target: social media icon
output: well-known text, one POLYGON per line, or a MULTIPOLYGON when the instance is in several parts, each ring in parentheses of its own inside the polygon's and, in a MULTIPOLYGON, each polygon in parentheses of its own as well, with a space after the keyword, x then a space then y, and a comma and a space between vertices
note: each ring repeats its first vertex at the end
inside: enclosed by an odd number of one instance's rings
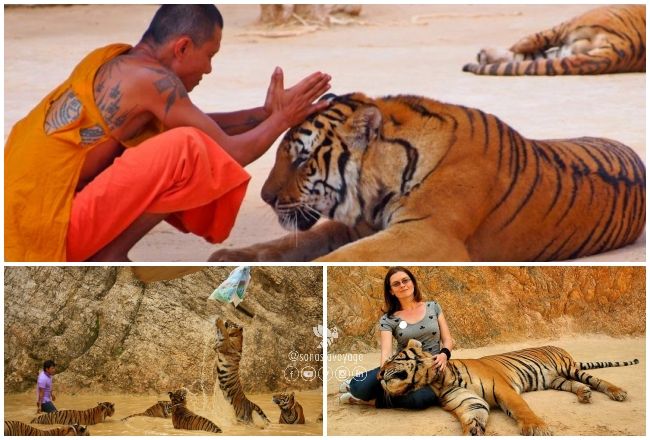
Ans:
POLYGON ((307 366, 302 369, 301 373, 302 377, 304 380, 311 381, 315 379, 317 375, 315 368, 310 366, 307 366))
POLYGON ((297 367, 291 365, 287 367, 286 367, 284 371, 284 376, 287 381, 295 381, 299 379, 301 373, 300 372, 297 367))

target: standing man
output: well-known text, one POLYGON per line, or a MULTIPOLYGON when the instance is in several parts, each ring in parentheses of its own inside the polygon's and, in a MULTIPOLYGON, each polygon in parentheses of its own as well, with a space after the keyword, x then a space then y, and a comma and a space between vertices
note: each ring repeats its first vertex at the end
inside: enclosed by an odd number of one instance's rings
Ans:
POLYGON ((43 412, 47 413, 57 411, 57 410, 53 403, 55 399, 54 393, 52 391, 52 377, 55 373, 56 366, 53 360, 46 360, 43 365, 43 369, 39 374, 37 382, 37 413, 43 412))
POLYGON ((329 88, 330 76, 319 72, 310 75, 288 90, 283 87, 283 71, 278 67, 274 70, 263 107, 231 113, 205 113, 193 104, 188 95, 212 69, 212 59, 220 49, 224 22, 215 5, 177 5, 161 5, 140 41, 136 45, 114 44, 93 51, 80 62, 67 80, 52 92, 12 129, 5 148, 5 261, 127 261, 128 251, 157 224, 165 220, 184 232, 194 233, 213 243, 221 242, 229 235, 250 177, 243 167, 260 157, 285 130, 302 122, 309 114, 327 107, 325 102, 313 102, 329 88))

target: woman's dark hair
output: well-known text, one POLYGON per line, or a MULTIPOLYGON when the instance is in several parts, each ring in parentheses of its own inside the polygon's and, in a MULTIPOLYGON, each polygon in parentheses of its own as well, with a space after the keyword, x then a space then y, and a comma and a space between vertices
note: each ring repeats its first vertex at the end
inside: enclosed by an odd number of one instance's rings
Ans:
POLYGON ((416 279, 412 273, 408 269, 398 266, 389 268, 384 280, 384 292, 385 308, 384 312, 390 317, 397 311, 401 310, 401 306, 399 301, 391 292, 390 278, 396 273, 403 272, 407 274, 413 283, 414 291, 414 299, 417 303, 421 301, 421 294, 418 287, 416 279))
POLYGON ((197 5, 175 4, 168 4, 160 7, 155 14, 147 30, 143 35, 142 40, 151 40, 156 44, 163 44, 173 37, 184 35, 189 36, 195 45, 200 46, 214 36, 215 25, 223 29, 223 18, 216 6, 208 4, 197 5))

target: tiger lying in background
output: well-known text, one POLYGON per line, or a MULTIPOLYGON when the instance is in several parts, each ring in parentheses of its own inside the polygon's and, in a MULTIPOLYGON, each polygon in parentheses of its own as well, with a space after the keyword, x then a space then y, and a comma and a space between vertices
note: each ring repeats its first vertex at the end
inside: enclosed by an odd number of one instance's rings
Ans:
POLYGON ((279 422, 281 424, 304 424, 305 420, 302 406, 295 400, 295 394, 293 393, 282 393, 273 395, 272 401, 280 407, 281 411, 279 422))
POLYGON ((172 405, 170 401, 158 401, 156 404, 150 407, 141 413, 133 414, 121 419, 121 421, 125 421, 130 418, 138 416, 156 417, 167 418, 171 413, 171 407, 172 405))
POLYGON ((89 432, 86 426, 82 426, 78 424, 68 425, 68 426, 47 430, 41 430, 19 421, 4 421, 4 436, 83 436, 88 436, 89 432))
POLYGON ((199 430, 216 433, 222 432, 222 430, 215 424, 206 418, 198 415, 186 408, 186 390, 180 389, 173 392, 168 392, 172 405, 172 424, 175 429, 195 430, 199 430))
POLYGON ((101 402, 96 407, 85 410, 61 410, 40 415, 32 420, 30 423, 47 424, 79 424, 92 425, 103 422, 106 417, 113 416, 115 411, 114 404, 110 402, 101 402))
POLYGON ((243 327, 229 320, 225 321, 219 318, 216 322, 216 334, 214 348, 217 354, 217 364, 219 384, 225 398, 233 407, 237 420, 248 424, 253 423, 253 411, 260 416, 264 424, 271 423, 259 406, 249 400, 244 393, 239 372, 239 367, 242 355, 243 341, 243 327))
POLYGON ((508 50, 490 49, 482 49, 478 55, 478 64, 468 64, 463 67, 463 71, 484 75, 570 75, 601 74, 631 72, 645 72, 646 57, 645 52, 645 5, 619 5, 599 7, 550 29, 523 38, 508 50))
POLYGON ((578 363, 563 349, 550 346, 527 349, 475 359, 450 360, 442 373, 433 366, 433 356, 421 349, 421 343, 416 340, 410 340, 407 347, 384 364, 377 375, 388 395, 403 395, 414 389, 430 386, 441 401, 441 405, 445 410, 453 412, 462 425, 463 434, 481 435, 485 433, 490 407, 499 407, 509 416, 517 421, 522 435, 550 435, 551 431, 544 421, 534 414, 520 394, 528 391, 555 389, 575 393, 580 403, 590 403, 592 389, 604 393, 616 401, 624 401, 628 394, 619 387, 590 375, 583 370, 639 364, 637 359, 627 362, 608 362, 578 363))
POLYGON ((572 259, 611 250, 633 243, 645 228, 645 166, 637 154, 623 144, 607 139, 587 137, 561 140, 532 140, 524 137, 496 117, 478 110, 413 96, 401 96, 372 99, 357 93, 338 97, 328 94, 331 105, 288 132, 279 147, 275 164, 262 190, 262 198, 275 209, 281 224, 288 229, 310 230, 322 215, 337 221, 318 224, 312 230, 240 249, 222 249, 212 254, 210 261, 412 261, 549 261, 572 259))

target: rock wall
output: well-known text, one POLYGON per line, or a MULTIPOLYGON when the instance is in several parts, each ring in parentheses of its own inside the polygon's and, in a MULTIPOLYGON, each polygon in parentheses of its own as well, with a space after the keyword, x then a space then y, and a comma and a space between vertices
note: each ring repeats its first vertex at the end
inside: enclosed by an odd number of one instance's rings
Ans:
MULTIPOLYGON (((442 307, 457 347, 470 348, 496 343, 520 341, 532 338, 547 338, 578 333, 598 333, 612 336, 645 335, 645 267, 540 267, 415 267, 409 268, 415 275, 424 298, 437 300, 442 307)), ((361 352, 378 349, 378 319, 383 313, 383 280, 388 267, 329 267, 328 272, 328 324, 330 329, 337 326, 338 336, 329 348, 333 352, 361 352)))
POLYGON ((214 324, 217 315, 234 320, 245 326, 241 375, 246 391, 265 392, 286 389, 308 389, 323 386, 319 379, 287 381, 283 372, 290 364, 300 369, 309 365, 317 371, 322 365, 319 356, 321 339, 315 336, 312 328, 322 322, 322 269, 318 267, 254 267, 244 304, 256 317, 250 318, 230 305, 207 300, 208 296, 228 275, 233 268, 213 267, 173 280, 145 284, 136 279, 130 267, 7 267, 5 271, 5 316, 4 341, 5 391, 21 391, 32 388, 43 361, 52 357, 58 364, 56 383, 60 391, 98 390, 140 393, 147 392, 163 392, 182 386, 195 390, 211 390, 215 381, 214 324), (293 362, 288 358, 291 351, 310 355, 293 362))

